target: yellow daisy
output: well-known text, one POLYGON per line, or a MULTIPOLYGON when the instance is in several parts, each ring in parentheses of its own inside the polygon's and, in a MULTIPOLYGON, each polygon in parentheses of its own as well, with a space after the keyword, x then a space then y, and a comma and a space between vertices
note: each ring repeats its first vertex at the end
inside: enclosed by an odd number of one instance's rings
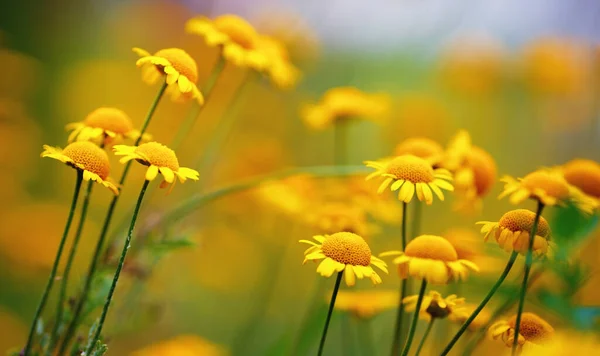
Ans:
POLYGON ((366 177, 367 180, 377 177, 385 178, 379 187, 378 192, 381 193, 389 186, 392 191, 398 190, 398 199, 406 203, 411 201, 416 192, 417 196, 420 201, 425 201, 428 206, 433 203, 433 193, 443 202, 444 196, 441 189, 452 191, 454 188, 448 181, 453 179, 450 172, 442 168, 434 169, 429 163, 423 159, 412 155, 404 155, 382 162, 372 161, 365 162, 367 166, 377 170, 366 177))
POLYGON ((173 338, 153 344, 138 350, 130 354, 130 356, 167 356, 171 355, 176 356, 196 356, 200 355, 205 356, 223 356, 231 354, 226 349, 207 340, 195 335, 180 335, 173 338))
POLYGON ((109 177, 110 171, 110 163, 107 153, 102 149, 93 143, 88 141, 78 141, 68 145, 63 149, 46 145, 43 146, 44 151, 42 152, 41 157, 49 157, 60 161, 74 168, 83 172, 83 179, 87 181, 95 181, 110 189, 114 194, 118 195, 118 189, 111 181, 109 177))
POLYGON ((265 69, 266 74, 268 75, 272 83, 279 88, 284 89, 289 89, 295 86, 300 77, 300 70, 291 63, 288 52, 284 45, 279 41, 274 38, 267 36, 260 36, 259 38, 258 45, 260 49, 269 59, 269 64, 265 69))
POLYGON ((594 161, 585 159, 575 159, 568 162, 561 167, 562 172, 564 177, 568 183, 582 191, 582 192, 595 199, 600 199, 600 164, 594 161))
POLYGON ((264 70, 269 64, 269 59, 265 53, 261 50, 259 42, 259 36, 253 26, 239 16, 231 14, 225 14, 211 19, 201 16, 189 20, 186 24, 186 32, 203 37, 207 45, 213 47, 219 46, 222 50, 222 54, 225 59, 237 66, 250 68, 260 71, 264 70))
POLYGON ((136 140, 139 136, 139 131, 135 130, 129 116, 119 109, 111 107, 101 107, 91 112, 82 122, 71 123, 66 125, 66 129, 72 131, 68 139, 69 142, 78 141, 92 141, 109 143, 113 140, 127 138, 136 140))
POLYGON ((354 286, 356 278, 361 279, 368 276, 374 284, 378 284, 382 283, 381 278, 371 266, 372 265, 377 267, 388 274, 387 266, 385 262, 376 257, 371 255, 371 251, 368 245, 361 236, 348 232, 339 232, 331 235, 318 235, 313 237, 318 243, 307 240, 300 240, 300 242, 313 245, 304 252, 305 257, 304 262, 322 260, 317 269, 317 273, 324 277, 329 277, 335 272, 340 272, 344 271, 345 281, 348 286, 354 286))
POLYGON ((504 268, 505 262, 496 256, 490 256, 485 250, 486 244, 476 232, 470 229, 456 228, 450 228, 452 229, 445 230, 442 236, 450 242, 456 250, 458 259, 468 260, 480 267, 480 273, 496 273, 504 268))
MULTIPOLYGON (((494 236, 498 245, 507 252, 515 251, 524 255, 526 254, 529 247, 529 238, 536 214, 530 210, 524 209, 518 209, 507 212, 503 215, 498 222, 482 221, 476 223, 482 225, 481 232, 485 234, 484 241, 488 240, 490 236, 494 236)), ((548 222, 544 217, 540 216, 532 251, 537 256, 545 255, 548 251, 551 231, 548 222)))
POLYGON ((439 143, 431 139, 424 137, 412 137, 407 139, 406 139, 397 145, 394 150, 394 155, 399 156, 409 154, 422 158, 433 166, 439 164, 444 154, 444 149, 439 143))
MULTIPOLYGON (((424 296, 422 302, 419 314, 420 318, 428 322, 432 320, 432 318, 445 318, 454 315, 454 317, 464 317, 465 319, 469 316, 461 306, 464 302, 464 298, 457 298, 457 296, 453 294, 445 298, 443 298, 441 294, 436 291, 430 291, 429 294, 424 296)), ((415 311, 419 295, 414 295, 403 298, 403 303, 407 312, 411 312, 415 311)))
POLYGON ((369 319, 382 312, 396 308, 398 301, 398 293, 393 291, 350 291, 340 290, 338 293, 335 306, 336 309, 348 312, 360 319, 369 319))
MULTIPOLYGON (((518 339, 519 348, 526 349, 528 346, 533 347, 547 343, 554 337, 554 329, 550 324, 534 313, 526 312, 521 314, 521 318, 518 339)), ((514 342, 515 334, 516 314, 509 319, 505 321, 499 321, 490 326, 489 333, 494 340, 501 340, 508 347, 512 347, 514 342)))
MULTIPOLYGON (((449 315, 448 320, 461 325, 468 319, 478 306, 479 305, 466 303, 460 306, 461 312, 449 315)), ((483 308, 477 315, 473 321, 469 325, 467 330, 475 331, 483 328, 487 326, 491 318, 491 314, 487 308, 483 308)))
POLYGON ((198 180, 199 173, 192 169, 179 166, 179 163, 174 151, 167 147, 157 142, 149 142, 138 146, 116 145, 112 148, 116 155, 123 156, 120 160, 121 164, 132 160, 136 160, 142 164, 148 166, 145 177, 146 180, 151 181, 155 179, 160 171, 164 179, 160 186, 162 189, 171 183, 171 190, 176 182, 175 177, 177 177, 182 184, 187 180, 185 179, 198 180))
POLYGON ((405 279, 410 276, 420 279, 425 279, 428 283, 439 284, 446 284, 450 281, 462 279, 466 279, 470 270, 479 271, 479 268, 472 262, 465 260, 458 259, 457 254, 452 244, 442 237, 433 235, 422 235, 415 238, 408 243, 404 252, 400 251, 391 251, 383 253, 379 256, 387 256, 400 255, 392 261, 398 266, 398 271, 401 278, 405 279))
POLYGON ((171 96, 174 101, 185 101, 191 99, 196 99, 201 106, 204 102, 204 97, 197 87, 198 75, 197 64, 189 54, 183 50, 178 48, 172 48, 162 49, 158 51, 153 55, 141 48, 133 48, 133 51, 141 57, 136 63, 137 67, 141 67, 143 79, 147 84, 153 84, 160 80, 163 75, 166 75, 167 91, 171 96))

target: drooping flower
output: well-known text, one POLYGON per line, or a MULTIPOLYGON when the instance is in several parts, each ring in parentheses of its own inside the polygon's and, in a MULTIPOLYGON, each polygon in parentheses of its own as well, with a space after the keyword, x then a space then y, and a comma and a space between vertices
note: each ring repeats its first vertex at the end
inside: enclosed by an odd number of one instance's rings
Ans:
POLYGON ((109 139, 111 143, 113 139, 121 140, 125 138, 136 139, 139 137, 139 131, 134 129, 132 122, 128 115, 119 109, 111 107, 101 107, 88 114, 84 121, 67 124, 66 129, 72 131, 68 139, 69 142, 78 141, 86 141, 105 142, 109 139))
POLYGON ((170 355, 187 356, 199 355, 206 356, 225 356, 230 354, 224 348, 196 335, 181 335, 176 337, 147 346, 132 353, 131 356, 166 356, 170 355))
POLYGON ((141 57, 137 60, 136 65, 141 68, 143 80, 149 84, 153 84, 157 82, 164 76, 168 86, 167 91, 174 101, 186 101, 194 98, 201 106, 204 102, 204 97, 196 85, 198 78, 198 71, 196 62, 188 53, 181 49, 177 48, 172 48, 162 49, 158 51, 153 55, 141 48, 133 48, 133 51, 141 57))
MULTIPOLYGON (((464 302, 464 298, 459 298, 454 294, 450 295, 444 299, 438 291, 430 291, 429 295, 424 295, 418 317, 429 322, 434 318, 445 318, 454 315, 454 317, 469 317, 461 307, 464 302)), ((415 311, 419 295, 413 295, 404 298, 403 301, 404 307, 407 312, 415 311)))
MULTIPOLYGON (((481 232, 485 234, 484 241, 488 240, 490 236, 494 236, 498 245, 507 252, 515 251, 522 254, 526 254, 529 247, 529 238, 536 214, 530 210, 524 209, 517 209, 505 213, 498 222, 482 221, 476 223, 482 225, 481 232)), ((545 218, 540 216, 532 248, 534 255, 539 256, 545 255, 548 251, 551 232, 549 225, 545 218)))
POLYGON ((356 317, 362 319, 369 319, 382 312, 396 307, 398 302, 398 293, 394 291, 382 291, 378 290, 374 291, 352 291, 340 290, 338 293, 335 306, 335 309, 349 312, 356 317))
POLYGON ((111 181, 109 177, 110 171, 110 163, 107 153, 102 149, 93 143, 88 141, 74 142, 68 145, 63 149, 46 145, 43 146, 44 150, 40 157, 49 157, 60 161, 74 168, 83 172, 83 179, 87 181, 96 181, 112 191, 115 195, 119 193, 117 188, 111 181))
MULTIPOLYGON (((521 318, 518 339, 518 346, 524 349, 530 346, 542 345, 550 341, 554 334, 554 329, 550 324, 534 313, 526 312, 521 314, 521 318), (534 345, 527 345, 530 343, 534 345)), ((514 342, 515 334, 515 329, 517 314, 507 320, 497 322, 490 326, 489 333, 494 340, 501 340, 508 347, 512 347, 514 342)))
POLYGON ((399 156, 408 154, 416 156, 424 159, 434 167, 440 162, 444 154, 444 149, 439 143, 431 139, 424 137, 412 137, 402 141, 395 147, 394 154, 395 156, 399 156))
POLYGON ((404 252, 400 251, 391 251, 380 254, 380 256, 389 256, 400 255, 392 261, 398 266, 400 278, 405 279, 411 276, 418 279, 425 279, 428 283, 437 284, 446 284, 450 281, 462 279, 466 279, 470 270, 475 271, 479 271, 479 267, 470 261, 458 259, 456 251, 452 245, 447 240, 442 237, 433 235, 422 235, 415 238, 408 243, 404 252))
POLYGON ((188 179, 194 180, 198 180, 199 173, 192 169, 184 167, 180 167, 177 157, 174 151, 167 147, 157 142, 148 142, 138 146, 116 145, 112 148, 116 155, 123 156, 120 160, 121 163, 125 163, 131 160, 136 160, 140 163, 148 167, 145 177, 146 180, 151 181, 155 179, 160 172, 164 179, 160 186, 162 188, 171 185, 171 190, 176 182, 176 176, 182 184, 188 179))
POLYGON ((377 170, 366 177, 367 180, 377 177, 385 178, 379 187, 378 192, 381 193, 389 186, 392 191, 398 190, 398 199, 406 203, 411 201, 416 192, 417 196, 420 201, 425 201, 428 206, 433 203, 433 193, 443 202, 444 196, 441 189, 452 191, 454 186, 447 181, 452 180, 452 176, 447 170, 439 168, 433 169, 429 163, 423 159, 412 155, 403 155, 383 162, 371 161, 366 162, 367 166, 377 170))
POLYGON ((304 252, 305 258, 303 264, 310 260, 315 261, 322 260, 317 269, 317 273, 324 277, 329 277, 335 272, 344 272, 345 281, 348 286, 354 286, 356 278, 361 279, 365 277, 369 277, 374 284, 379 284, 383 281, 377 273, 371 266, 372 265, 377 267, 388 274, 386 263, 376 257, 371 255, 371 251, 368 245, 361 236, 348 232, 339 232, 331 235, 318 235, 313 237, 318 243, 307 240, 300 240, 300 242, 313 245, 304 252))

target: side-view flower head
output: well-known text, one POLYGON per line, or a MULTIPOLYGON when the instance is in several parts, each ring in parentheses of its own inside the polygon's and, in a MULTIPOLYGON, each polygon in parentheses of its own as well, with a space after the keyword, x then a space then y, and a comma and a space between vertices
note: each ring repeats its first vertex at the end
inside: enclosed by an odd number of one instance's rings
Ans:
MULTIPOLYGON (((424 296, 419 313, 419 318, 420 318, 429 322, 432 318, 437 318, 441 319, 452 316, 456 317, 463 317, 465 318, 469 316, 461 307, 464 302, 464 298, 458 298, 454 293, 445 298, 437 291, 430 291, 429 294, 424 296)), ((403 303, 407 312, 415 311, 418 299, 418 295, 414 295, 403 298, 403 303)))
MULTIPOLYGON (((526 312, 521 315, 521 320, 518 338, 518 345, 525 351, 528 347, 533 348, 537 345, 542 345, 551 340, 554 334, 554 328, 546 321, 534 313, 526 312)), ((516 314, 507 320, 497 322, 490 327, 489 332, 491 336, 494 340, 501 340, 508 347, 512 347, 515 337, 516 314)))
POLYGON ((416 156, 425 160, 433 166, 431 167, 437 167, 444 155, 444 149, 439 143, 429 138, 423 137, 411 137, 404 140, 397 145, 394 150, 394 155, 399 156, 408 154, 416 156))
POLYGON ((121 140, 125 138, 136 140, 139 136, 139 131, 134 129, 133 125, 130 118, 126 113, 119 109, 111 107, 100 107, 88 114, 84 120, 80 122, 71 123, 66 125, 66 130, 72 130, 68 139, 69 142, 78 141, 92 141, 102 143, 111 143, 115 140, 121 140))

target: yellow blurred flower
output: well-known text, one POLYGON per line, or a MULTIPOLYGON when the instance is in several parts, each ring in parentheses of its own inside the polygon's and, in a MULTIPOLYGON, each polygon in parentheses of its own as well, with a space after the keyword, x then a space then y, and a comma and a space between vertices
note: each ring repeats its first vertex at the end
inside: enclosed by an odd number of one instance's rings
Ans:
POLYGON ((409 154, 424 159, 434 167, 439 164, 444 154, 444 149, 439 143, 431 139, 424 137, 412 137, 404 140, 397 145, 394 150, 394 155, 399 156, 409 154))
POLYGON ((584 159, 574 159, 562 165, 561 169, 564 177, 568 183, 579 189, 584 193, 596 199, 600 199, 600 164, 595 161, 584 159))
MULTIPOLYGON (((369 319, 384 311, 396 308, 397 307, 398 301, 398 292, 382 290, 372 291, 354 291, 340 290, 338 293, 335 306, 336 309, 351 313, 356 317, 362 319, 369 319)), ((330 294, 327 297, 329 300, 330 294)))
POLYGON ((442 236, 450 242, 456 250, 458 259, 468 260, 480 267, 480 273, 487 273, 496 272, 504 266, 505 262, 498 258, 487 255, 485 249, 485 243, 480 236, 470 229, 457 228, 453 228, 445 231, 442 236))
POLYGON ((3 74, 0 80, 0 98, 19 101, 27 99, 34 93, 39 84, 38 77, 41 71, 40 64, 32 57, 26 55, 15 50, 4 48, 0 45, 0 65, 3 69, 3 74))
POLYGON ((454 121, 448 106, 443 101, 443 99, 426 92, 410 92, 399 97, 390 113, 392 117, 390 129, 383 133, 393 141, 397 140, 400 132, 404 137, 418 136, 424 136, 439 141, 446 138, 447 132, 453 128, 448 124, 454 121))
MULTIPOLYGON (((430 291, 427 295, 423 296, 421 307, 419 313, 419 318, 429 322, 434 318, 438 318, 442 319, 448 317, 463 318, 467 319, 469 315, 461 308, 464 303, 464 298, 459 298, 454 294, 450 295, 445 298, 437 291, 430 291)), ((419 295, 413 295, 404 298, 402 302, 405 304, 405 309, 407 312, 411 312, 415 311, 419 295)))
POLYGON ((374 227, 367 223, 365 211, 361 208, 355 205, 338 202, 332 202, 328 203, 319 203, 306 209, 305 221, 308 225, 314 227, 320 234, 332 234, 338 232, 351 232, 364 237, 370 237, 374 227))
POLYGON ((597 353, 600 348, 600 342, 597 333, 581 332, 576 332, 572 331, 568 332, 561 330, 552 335, 552 338, 543 343, 540 348, 537 348, 528 350, 524 349, 521 355, 524 356, 537 356, 541 355, 546 356, 583 355, 593 355, 597 353))
POLYGON ((322 130, 332 125, 338 120, 363 119, 380 120, 385 116, 389 109, 389 98, 383 94, 372 94, 366 93, 354 87, 337 87, 328 90, 317 104, 304 105, 301 111, 301 116, 306 124, 311 128, 317 130, 322 130))
POLYGON ((305 211, 309 205, 311 200, 316 199, 316 190, 311 176, 307 175, 299 175, 280 180, 271 180, 261 183, 256 189, 256 193, 262 201, 286 214, 292 215, 296 215, 305 211))
POLYGON ((72 131, 68 138, 68 142, 79 141, 93 141, 97 143, 112 143, 114 139, 121 140, 125 138, 136 139, 139 137, 139 131, 134 129, 131 120, 128 115, 119 109, 110 107, 101 107, 89 113, 82 122, 78 122, 67 124, 66 129, 72 131))
POLYGON ((361 176, 347 178, 345 185, 336 184, 331 188, 335 195, 340 190, 342 195, 336 195, 336 197, 345 196, 349 198, 352 203, 360 207, 370 216, 376 220, 390 224, 397 224, 401 222, 402 208, 397 203, 395 199, 389 195, 377 194, 377 183, 373 181, 367 181, 361 176))
POLYGON ((34 160, 38 160, 38 154, 37 149, 41 134, 39 127, 33 119, 28 115, 25 105, 20 102, 5 98, 0 98, 0 139, 3 143, 0 146, 0 171, 15 176, 24 181, 28 178, 25 174, 31 174, 34 160), (20 153, 17 155, 13 154, 16 150, 20 153))
POLYGON ((382 283, 381 278, 371 266, 372 265, 377 267, 388 274, 386 263, 376 257, 371 255, 371 251, 368 245, 362 237, 356 234, 348 232, 338 232, 331 235, 318 235, 313 237, 318 243, 307 240, 300 240, 301 243, 312 245, 304 252, 305 258, 303 262, 322 260, 317 269, 317 273, 324 277, 329 277, 335 272, 344 272, 345 281, 348 286, 354 286, 356 278, 361 279, 365 277, 370 278, 374 285, 382 283))
MULTIPOLYGON (((519 347, 525 351, 528 347, 536 350, 535 346, 544 344, 551 340, 554 335, 554 329, 550 324, 534 313, 526 312, 521 314, 521 319, 518 338, 519 347)), ((515 337, 515 327, 517 314, 505 321, 499 321, 490 326, 489 333, 494 340, 501 340, 508 347, 512 347, 515 337)))
MULTIPOLYGON (((479 305, 466 303, 460 306, 462 313, 451 314, 448 319, 451 321, 462 325, 470 316, 479 305)), ((487 308, 483 308, 469 325, 467 330, 475 331, 487 326, 489 321, 490 321, 491 315, 487 308)))
POLYGON ((299 70, 291 61, 287 50, 283 44, 274 38, 267 36, 260 36, 258 40, 258 47, 269 59, 269 63, 266 68, 265 71, 274 85, 281 89, 289 89, 295 87, 301 75, 299 70))
POLYGON ((130 356, 222 356, 229 355, 229 353, 224 347, 215 344, 199 336, 193 335, 181 335, 173 338, 150 345, 131 353, 130 356))

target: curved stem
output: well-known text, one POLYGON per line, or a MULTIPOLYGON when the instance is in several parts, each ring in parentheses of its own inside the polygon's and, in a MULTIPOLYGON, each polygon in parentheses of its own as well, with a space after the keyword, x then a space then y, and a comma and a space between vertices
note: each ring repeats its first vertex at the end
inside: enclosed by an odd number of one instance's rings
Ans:
MULTIPOLYGON (((407 279, 402 279, 400 289, 398 305, 393 338, 391 353, 392 356, 397 355, 400 353, 402 339, 404 309, 402 303, 403 305, 403 300, 407 293, 407 279)), ((406 246, 407 242, 407 208, 408 204, 403 201, 402 210, 401 242, 401 249, 404 250, 406 246)))
POLYGON ((464 323, 459 330, 451 340, 444 350, 440 356, 447 355, 468 327, 481 311, 489 301, 503 282, 508 275, 518 255, 518 252, 513 251, 502 274, 496 282, 483 300, 464 323))
POLYGON ((332 294, 331 299, 323 331, 320 343, 319 345, 318 356, 322 356, 324 346, 329 325, 336 299, 343 273, 345 273, 342 271, 338 273, 332 294))
POLYGON ((73 218, 76 207, 83 178, 83 171, 78 169, 77 170, 77 175, 76 182, 69 214, 66 223, 65 227, 51 271, 50 275, 48 280, 40 302, 37 308, 29 333, 26 345, 24 349, 23 355, 26 356, 30 355, 35 331, 43 310, 47 302, 54 280, 55 280, 57 271, 65 244, 73 218))
POLYGON ((138 214, 147 188, 150 181, 145 180, 140 192, 135 208, 129 229, 126 240, 125 240, 119 262, 108 294, 99 320, 98 325, 85 353, 87 355, 91 355, 91 351, 94 349, 95 345, 98 340, 112 300, 113 295, 117 285, 120 274, 124 264, 128 249, 129 249, 138 214))
POLYGON ((422 303, 426 288, 427 284, 426 279, 423 279, 421 285, 418 297, 415 311, 413 317, 412 323, 409 332, 407 340, 402 353, 402 356, 406 356, 409 353, 411 346, 416 330, 422 303))
POLYGON ((533 261, 533 252, 532 252, 534 241, 536 235, 539 222, 544 205, 541 201, 538 201, 537 211, 529 237, 529 242, 526 256, 523 280, 521 287, 518 308, 515 325, 515 335, 512 347, 512 355, 514 356, 517 351, 520 327, 520 323, 524 305, 528 279, 533 261))
POLYGON ((435 320, 436 320, 436 318, 432 318, 428 325, 422 338, 418 346, 415 356, 418 356, 422 350, 423 347, 428 336, 429 335, 432 328, 435 320))

